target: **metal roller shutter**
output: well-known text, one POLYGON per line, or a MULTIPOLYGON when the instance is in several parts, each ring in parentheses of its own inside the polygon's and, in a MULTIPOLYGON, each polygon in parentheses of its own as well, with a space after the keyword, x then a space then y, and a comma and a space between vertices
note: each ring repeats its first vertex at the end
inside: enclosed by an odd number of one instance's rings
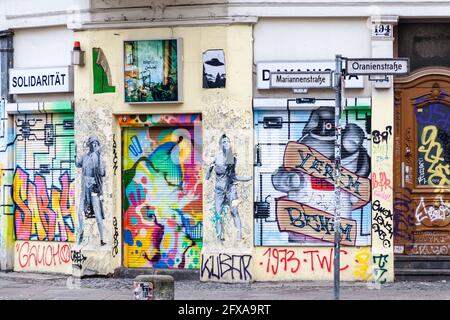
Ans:
MULTIPOLYGON (((320 107, 312 110, 256 111, 254 118, 256 149, 255 184, 255 198, 254 241, 256 246, 333 245, 334 187, 333 170, 335 133, 334 124, 334 107, 320 107)), ((371 240, 370 179, 370 109, 345 110, 341 121, 343 146, 342 151, 342 164, 344 168, 341 181, 342 192, 341 205, 341 219, 342 245, 369 245, 371 240)))
POLYGON ((203 230, 201 161, 201 150, 195 148, 194 139, 194 128, 187 126, 171 126, 173 127, 123 128, 123 181, 124 203, 124 264, 128 267, 141 267, 193 269, 198 268, 202 246, 203 230))
POLYGON ((70 241, 75 241, 74 178, 75 171, 74 162, 74 118, 73 113, 48 113, 42 114, 16 115, 14 119, 15 123, 16 141, 15 158, 16 168, 13 183, 13 198, 15 206, 15 234, 17 240, 70 241))

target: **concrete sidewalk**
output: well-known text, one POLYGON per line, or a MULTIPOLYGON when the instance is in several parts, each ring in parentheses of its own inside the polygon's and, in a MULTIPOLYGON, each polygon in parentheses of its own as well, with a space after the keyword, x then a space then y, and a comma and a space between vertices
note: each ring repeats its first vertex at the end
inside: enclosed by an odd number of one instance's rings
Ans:
MULTIPOLYGON (((133 279, 127 278, 97 277, 78 279, 65 275, 30 273, 0 272, 0 300, 133 300, 133 279)), ((334 299, 332 282, 307 281, 303 282, 259 282, 248 284, 203 283, 197 280, 175 281, 175 300, 330 300, 334 299)), ((341 282, 341 300, 450 300, 450 283, 440 281, 438 282, 398 282, 382 285, 370 283, 341 282)))

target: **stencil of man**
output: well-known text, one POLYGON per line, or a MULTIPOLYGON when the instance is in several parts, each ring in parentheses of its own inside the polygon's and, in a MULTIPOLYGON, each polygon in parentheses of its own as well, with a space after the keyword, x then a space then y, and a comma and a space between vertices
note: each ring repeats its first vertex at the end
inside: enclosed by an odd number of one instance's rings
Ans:
POLYGON ((106 244, 104 241, 104 225, 103 223, 104 215, 102 203, 102 180, 105 175, 105 167, 100 156, 100 141, 95 137, 89 137, 86 144, 90 150, 80 158, 76 154, 75 161, 75 166, 82 169, 82 178, 80 199, 80 203, 78 207, 78 233, 77 244, 81 244, 83 240, 84 228, 84 218, 94 218, 95 216, 100 236, 100 245, 102 246, 106 244))
POLYGON ((208 181, 214 168, 216 173, 215 196, 215 212, 220 218, 216 220, 216 226, 217 236, 220 240, 224 240, 223 233, 223 219, 222 215, 226 205, 229 206, 237 231, 237 240, 241 240, 241 223, 237 207, 238 199, 236 184, 239 181, 245 182, 251 180, 251 177, 240 177, 236 175, 235 170, 237 160, 232 152, 230 138, 224 134, 223 134, 219 140, 220 150, 217 154, 206 175, 206 179, 208 181))

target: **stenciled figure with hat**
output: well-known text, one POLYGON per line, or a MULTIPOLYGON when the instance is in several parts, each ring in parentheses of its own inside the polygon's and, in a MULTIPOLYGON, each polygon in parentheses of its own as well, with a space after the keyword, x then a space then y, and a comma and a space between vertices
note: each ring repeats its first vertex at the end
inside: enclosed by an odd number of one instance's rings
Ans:
POLYGON ((75 156, 75 163, 77 167, 82 169, 82 179, 81 186, 80 203, 77 210, 78 217, 77 244, 81 244, 83 240, 84 230, 84 219, 95 218, 96 220, 100 236, 100 245, 102 246, 106 244, 104 240, 104 214, 102 200, 103 202, 103 178, 105 175, 105 168, 104 164, 101 160, 100 149, 100 143, 97 137, 89 137, 85 144, 89 148, 88 152, 81 157, 75 156))

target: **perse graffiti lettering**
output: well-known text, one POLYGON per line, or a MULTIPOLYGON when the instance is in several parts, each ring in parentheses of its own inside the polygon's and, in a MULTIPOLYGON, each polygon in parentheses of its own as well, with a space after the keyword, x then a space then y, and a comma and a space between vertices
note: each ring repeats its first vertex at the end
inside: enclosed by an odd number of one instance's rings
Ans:
POLYGON ((65 79, 68 74, 56 72, 55 74, 42 75, 38 75, 34 76, 33 75, 25 76, 12 76, 12 87, 15 88, 45 86, 50 86, 65 85, 65 79))

